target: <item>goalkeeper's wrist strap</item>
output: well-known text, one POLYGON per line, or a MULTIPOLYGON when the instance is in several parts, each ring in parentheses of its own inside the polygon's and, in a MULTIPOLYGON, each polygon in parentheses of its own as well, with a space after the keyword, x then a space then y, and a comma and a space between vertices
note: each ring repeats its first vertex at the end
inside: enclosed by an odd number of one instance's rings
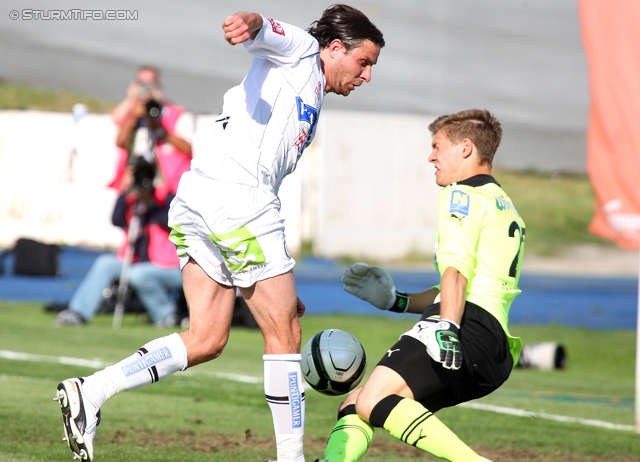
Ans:
POLYGON ((445 322, 455 327, 458 331, 460 330, 460 326, 456 323, 455 322, 445 318, 441 318, 440 321, 441 322, 445 322))
POLYGON ((396 291, 396 297, 394 302, 389 311, 400 313, 405 313, 408 309, 410 298, 408 294, 402 292, 396 291))

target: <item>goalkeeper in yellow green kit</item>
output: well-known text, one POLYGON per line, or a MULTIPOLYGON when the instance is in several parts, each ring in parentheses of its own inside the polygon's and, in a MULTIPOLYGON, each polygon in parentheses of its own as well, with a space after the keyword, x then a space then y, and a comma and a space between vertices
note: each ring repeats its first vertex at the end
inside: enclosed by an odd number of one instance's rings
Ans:
POLYGON ((502 129, 497 119, 486 110, 474 109, 440 117, 428 126, 433 136, 430 160, 436 168, 436 183, 443 187, 438 198, 438 218, 435 263, 440 276, 440 284, 421 292, 408 294, 397 291, 389 274, 383 268, 357 263, 346 271, 342 280, 346 291, 386 311, 422 313, 421 320, 388 350, 363 386, 350 394, 340 407, 337 422, 330 436, 325 452, 325 461, 336 462, 356 461, 363 456, 371 442, 374 427, 382 427, 398 439, 444 459, 455 462, 474 462, 487 461, 463 442, 433 414, 438 410, 487 395, 506 381, 520 354, 522 342, 508 332, 508 315, 511 304, 517 294, 525 232, 525 225, 510 199, 491 175, 493 157, 501 141, 502 129))

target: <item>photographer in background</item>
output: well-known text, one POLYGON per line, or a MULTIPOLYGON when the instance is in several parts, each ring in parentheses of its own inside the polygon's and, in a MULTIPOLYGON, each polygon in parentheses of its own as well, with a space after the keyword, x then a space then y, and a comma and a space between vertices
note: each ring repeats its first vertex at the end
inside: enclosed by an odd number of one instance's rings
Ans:
POLYGON ((146 310, 152 323, 158 327, 171 327, 177 325, 176 302, 171 292, 182 289, 182 277, 174 246, 169 240, 168 215, 169 206, 174 194, 167 185, 153 186, 157 168, 142 157, 138 157, 136 163, 122 175, 122 183, 123 191, 116 200, 112 216, 112 223, 125 231, 124 240, 117 254, 107 253, 98 257, 74 294, 67 309, 60 312, 54 323, 57 326, 86 324, 97 313, 104 298, 103 291, 112 287, 114 281, 120 277, 128 246, 132 245, 133 255, 128 282, 131 289, 135 291, 146 310), (129 242, 129 228, 134 214, 138 215, 139 221, 138 234, 129 242))
POLYGON ((164 97, 161 90, 162 86, 158 69, 152 66, 144 65, 138 68, 135 79, 129 85, 127 92, 127 97, 116 106, 111 114, 112 120, 119 128, 128 117, 139 98, 144 97, 148 94, 153 99, 160 101, 164 101, 164 97))
POLYGON ((195 119, 193 114, 167 100, 162 93, 159 72, 154 66, 143 66, 138 69, 135 81, 130 84, 127 98, 118 105, 112 113, 112 118, 119 128, 116 141, 119 152, 115 176, 109 186, 122 191, 122 179, 125 171, 131 171, 138 157, 142 157, 158 167, 154 184, 167 184, 171 191, 175 193, 181 174, 189 169, 192 155, 191 143, 195 127, 195 119))

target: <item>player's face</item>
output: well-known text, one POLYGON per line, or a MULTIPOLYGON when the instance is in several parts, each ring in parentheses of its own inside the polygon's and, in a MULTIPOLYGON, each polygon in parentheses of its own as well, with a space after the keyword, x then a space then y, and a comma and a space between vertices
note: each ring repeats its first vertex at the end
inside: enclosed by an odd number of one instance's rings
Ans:
POLYGON ((352 49, 348 52, 339 40, 335 40, 330 47, 330 61, 324 63, 329 69, 325 69, 327 83, 325 91, 331 92, 345 96, 349 95, 351 91, 365 82, 370 82, 372 67, 377 61, 380 51, 379 46, 368 40, 363 41, 361 45, 352 49))
POLYGON ((464 145, 460 143, 454 145, 442 131, 438 131, 433 138, 432 143, 432 151, 428 159, 435 166, 436 170, 435 174, 436 182, 439 186, 446 186, 460 180, 466 179, 463 162, 464 158, 464 145))

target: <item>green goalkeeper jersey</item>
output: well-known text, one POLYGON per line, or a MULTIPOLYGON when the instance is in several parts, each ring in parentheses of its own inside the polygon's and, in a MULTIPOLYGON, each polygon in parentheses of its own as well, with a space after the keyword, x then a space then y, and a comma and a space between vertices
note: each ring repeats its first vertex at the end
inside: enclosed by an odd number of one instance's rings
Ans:
POLYGON ((497 319, 506 333, 515 366, 522 347, 520 339, 511 335, 508 328, 508 315, 513 300, 521 292, 518 285, 522 261, 525 232, 525 224, 510 199, 493 177, 489 175, 478 175, 445 187, 440 192, 437 205, 438 221, 435 257, 435 266, 441 276, 448 267, 454 267, 467 279, 466 300, 483 308, 497 319))

